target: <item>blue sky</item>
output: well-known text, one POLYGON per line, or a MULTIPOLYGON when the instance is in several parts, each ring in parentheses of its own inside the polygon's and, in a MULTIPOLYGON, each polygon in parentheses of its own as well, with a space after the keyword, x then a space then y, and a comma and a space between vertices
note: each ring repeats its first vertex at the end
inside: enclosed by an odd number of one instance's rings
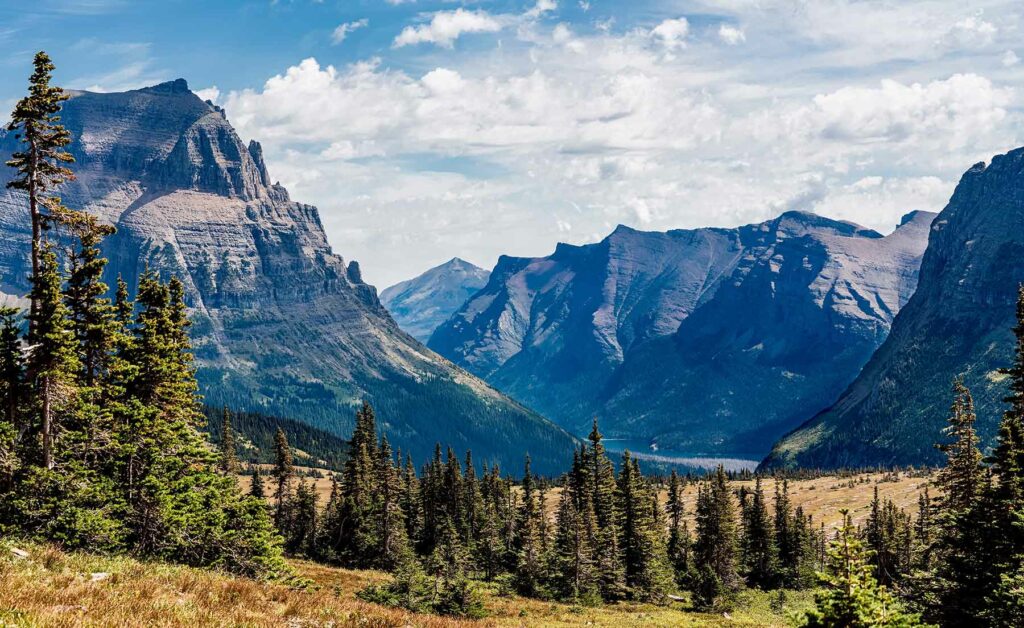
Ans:
POLYGON ((888 231, 907 210, 941 210, 964 169, 1021 144, 1022 8, 1012 1, 740 0, 344 0, 212 1, 38 0, 33 3, 0 0, 0 106, 7 110, 22 92, 32 53, 45 48, 58 64, 57 81, 68 87, 106 91, 131 89, 178 77, 222 106, 243 137, 263 141, 270 168, 298 200, 318 205, 336 252, 362 263, 365 276, 381 288, 457 255, 488 268, 500 254, 535 256, 550 253, 557 241, 596 242, 620 223, 651 230, 755 222, 789 209, 813 211, 888 231))

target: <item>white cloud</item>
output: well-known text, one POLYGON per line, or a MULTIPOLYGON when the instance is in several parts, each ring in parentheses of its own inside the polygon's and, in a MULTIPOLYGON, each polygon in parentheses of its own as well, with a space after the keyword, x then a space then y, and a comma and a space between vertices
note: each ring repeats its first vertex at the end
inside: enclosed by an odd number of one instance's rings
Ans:
POLYGON ((544 255, 560 240, 579 243, 600 239, 619 222, 654 230, 762 221, 784 209, 803 208, 888 232, 909 209, 941 210, 961 173, 971 164, 1020 144, 1022 117, 1002 62, 1022 24, 996 5, 1005 0, 978 0, 985 17, 941 0, 922 0, 921 4, 836 0, 802 4, 795 12, 791 0, 697 0, 698 10, 723 16, 707 30, 674 20, 641 29, 626 21, 593 31, 579 22, 546 23, 513 14, 486 15, 518 36, 464 49, 452 45, 464 31, 454 28, 428 33, 437 14, 423 18, 424 42, 438 45, 402 71, 377 58, 336 68, 308 59, 269 79, 261 88, 220 95, 230 117, 244 136, 262 139, 273 176, 290 187, 293 197, 319 205, 332 243, 344 256, 362 260, 367 278, 381 285, 411 276, 437 260, 459 254, 486 266, 499 254, 544 255), (721 27, 732 25, 748 39, 742 53, 727 46, 721 27), (383 252, 400 247, 408 252, 398 259, 383 252), (974 26, 957 25, 974 15, 974 26))
POLYGON ((677 19, 667 19, 663 21, 650 31, 651 37, 657 40, 668 50, 675 50, 685 47, 685 40, 689 32, 689 23, 686 18, 682 17, 677 19))
POLYGON ((218 103, 221 93, 218 87, 215 85, 204 89, 193 90, 195 94, 205 101, 209 100, 210 102, 218 103))
POLYGON ((1001 62, 1004 67, 1012 67, 1016 65, 1020 62, 1020 59, 1016 53, 1012 50, 1008 50, 1001 56, 1001 62))
POLYGON ((535 6, 524 13, 523 16, 528 19, 536 19, 547 13, 555 11, 558 7, 557 0, 537 0, 535 6))
POLYGON ((423 43, 430 43, 447 48, 451 48, 454 42, 462 35, 466 33, 491 33, 501 31, 503 26, 499 20, 483 10, 471 11, 461 8, 452 11, 438 12, 433 15, 429 23, 418 26, 406 26, 394 41, 392 46, 396 48, 423 43))
POLYGON ((728 45, 736 45, 746 40, 745 34, 743 30, 733 26, 725 24, 723 24, 719 27, 718 34, 719 38, 728 45))
POLYGON ((356 30, 367 27, 369 23, 368 19, 364 18, 356 21, 344 23, 341 24, 334 29, 331 36, 332 43, 336 45, 342 43, 350 33, 356 30))

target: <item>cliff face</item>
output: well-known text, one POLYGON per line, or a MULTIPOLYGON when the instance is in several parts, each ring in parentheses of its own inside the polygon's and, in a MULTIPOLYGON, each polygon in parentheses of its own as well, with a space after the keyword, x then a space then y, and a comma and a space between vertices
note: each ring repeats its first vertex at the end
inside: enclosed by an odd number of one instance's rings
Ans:
POLYGON ((388 310, 401 328, 422 342, 427 342, 434 330, 443 323, 488 281, 489 272, 459 258, 454 259, 431 269, 412 279, 401 282, 382 291, 380 297, 382 303, 388 310))
POLYGON ((912 293, 932 214, 915 212, 890 236, 811 214, 790 212, 770 222, 733 229, 704 229, 646 233, 621 227, 599 244, 577 247, 561 245, 551 257, 530 259, 501 258, 487 285, 433 334, 429 346, 569 428, 582 431, 596 412, 608 434, 694 452, 753 453, 765 451, 775 439, 835 399, 887 334, 892 318, 912 293))
MULTIPOLYGON (((180 277, 188 289, 199 378, 207 400, 298 418, 345 436, 351 429, 353 404, 364 398, 373 402, 393 443, 418 457, 428 455, 436 439, 460 449, 470 447, 481 458, 518 466, 527 447, 550 470, 573 444, 568 435, 430 351, 401 331, 378 301, 375 289, 362 281, 358 265, 332 253, 315 207, 291 201, 285 188, 271 183, 258 142, 243 144, 220 109, 197 98, 181 79, 149 88, 115 94, 74 93, 62 111, 62 121, 72 133, 77 180, 60 191, 69 206, 94 212, 119 230, 106 244, 110 279, 121 273, 132 285, 146 265, 180 277)), ((0 289, 11 296, 27 293, 28 212, 22 197, 6 191, 0 200, 0 289)), ((0 157, 17 148, 12 135, 0 138, 0 157)))
POLYGON ((943 456, 934 447, 946 422, 953 378, 961 374, 974 396, 978 418, 977 427, 984 447, 993 443, 1007 389, 998 369, 1011 364, 1017 286, 1024 280, 1024 147, 993 158, 990 165, 977 164, 965 173, 945 209, 935 219, 922 263, 917 291, 896 318, 889 336, 854 382, 833 405, 780 441, 762 465, 768 467, 802 464, 827 467, 851 465, 938 463, 943 456))

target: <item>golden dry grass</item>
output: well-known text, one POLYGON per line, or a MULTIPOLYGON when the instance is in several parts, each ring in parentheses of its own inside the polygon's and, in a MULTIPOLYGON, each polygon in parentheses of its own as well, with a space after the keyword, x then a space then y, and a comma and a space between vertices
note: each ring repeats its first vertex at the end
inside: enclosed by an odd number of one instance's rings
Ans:
MULTIPOLYGON (((738 611, 728 616, 687 612, 679 602, 665 607, 640 604, 623 604, 589 608, 498 595, 492 585, 481 585, 491 617, 477 622, 414 614, 364 603, 354 595, 369 583, 389 577, 382 573, 331 568, 302 561, 293 562, 296 572, 316 583, 311 589, 298 589, 161 563, 145 563, 122 557, 109 558, 77 553, 65 553, 52 547, 27 544, 28 559, 14 558, 8 548, 0 547, 0 626, 62 627, 165 626, 169 627, 244 626, 356 626, 369 628, 499 626, 597 626, 786 626, 786 617, 770 611, 769 594, 753 591, 742 592, 738 611), (102 580, 93 580, 96 573, 110 574, 102 580)), ((806 608, 810 602, 809 593, 791 594, 790 610, 806 608)))
MULTIPOLYGON (((736 611, 727 616, 691 612, 682 602, 663 607, 643 604, 621 604, 590 608, 499 595, 494 585, 480 584, 490 618, 476 622, 413 614, 361 602, 355 595, 361 588, 389 577, 381 572, 338 569, 303 561, 292 561, 297 573, 315 584, 302 590, 279 584, 268 584, 212 572, 159 563, 146 563, 123 557, 102 557, 77 553, 65 553, 49 546, 19 545, 30 552, 29 559, 16 559, 0 540, 0 626, 185 626, 192 628, 211 626, 356 626, 372 628, 411 626, 430 628, 472 626, 603 626, 621 628, 644 626, 789 626, 787 615, 771 611, 769 594, 756 591, 742 592, 736 611), (93 573, 110 574, 94 582, 93 573)), ((830 477, 790 482, 791 501, 830 526, 839 521, 839 508, 849 508, 859 522, 867 515, 873 489, 877 484, 881 496, 911 510, 928 479, 900 474, 898 481, 882 481, 882 474, 846 478, 830 477)), ((811 605, 810 593, 789 593, 788 615, 811 605)), ((689 486, 685 493, 691 514, 697 487, 689 486)), ((770 499, 774 490, 770 481, 764 485, 770 499)), ((549 492, 552 513, 557 491, 549 492)))

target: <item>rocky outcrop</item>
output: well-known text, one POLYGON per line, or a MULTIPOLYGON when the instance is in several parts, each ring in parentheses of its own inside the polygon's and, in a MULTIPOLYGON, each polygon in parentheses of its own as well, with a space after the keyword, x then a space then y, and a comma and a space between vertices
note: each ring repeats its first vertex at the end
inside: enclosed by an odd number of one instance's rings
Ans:
MULTIPOLYGON (((377 299, 376 290, 363 282, 357 263, 347 263, 330 249, 316 207, 291 201, 283 186, 272 184, 258 143, 243 144, 220 109, 194 96, 182 79, 144 89, 110 94, 75 92, 65 104, 61 119, 73 134, 76 181, 61 191, 68 205, 95 213, 119 229, 106 243, 110 279, 121 273, 132 285, 146 266, 177 275, 185 282, 194 320, 193 333, 200 382, 207 401, 301 419, 345 437, 351 429, 353 405, 363 398, 374 403, 392 443, 419 458, 428 455, 438 439, 459 449, 471 448, 478 458, 518 466, 526 449, 550 472, 560 467, 573 442, 567 434, 432 352, 400 330, 377 299)), ((13 296, 27 292, 28 217, 24 199, 7 190, 0 197, 0 290, 13 296)), ((0 137, 0 154, 16 148, 13 136, 0 137)))
POLYGON ((488 281, 489 272, 457 257, 443 264, 433 268, 412 279, 401 282, 382 291, 380 297, 382 303, 388 310, 401 328, 425 344, 435 329, 443 323, 488 281))
POLYGON ((489 283, 433 334, 429 346, 572 430, 582 431, 598 413, 608 434, 696 453, 754 453, 766 451, 774 439, 835 399, 885 337, 893 317, 912 293, 932 214, 914 212, 888 237, 850 223, 793 211, 769 222, 732 229, 703 229, 648 233, 621 227, 600 243, 578 247, 561 244, 549 258, 501 258, 489 283))
POLYGON ((961 375, 974 396, 983 448, 993 443, 1007 390, 1005 378, 997 369, 1010 365, 1013 354, 1012 334, 1017 286, 1024 281, 1024 147, 972 167, 964 174, 945 209, 935 219, 921 267, 917 291, 895 319, 891 334, 836 403, 781 440, 761 466, 767 468, 802 465, 828 468, 880 464, 934 464, 942 461, 942 454, 935 449, 948 414, 953 378, 961 375))

